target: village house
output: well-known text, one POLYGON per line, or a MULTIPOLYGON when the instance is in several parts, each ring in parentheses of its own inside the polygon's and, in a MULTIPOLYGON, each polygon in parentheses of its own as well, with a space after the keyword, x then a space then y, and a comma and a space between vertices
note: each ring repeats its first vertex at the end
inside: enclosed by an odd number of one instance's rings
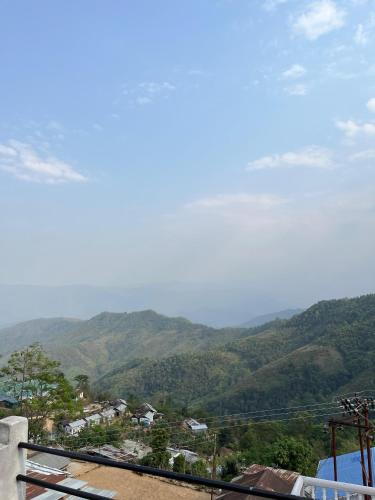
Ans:
MULTIPOLYGON (((245 470, 242 474, 231 481, 240 485, 247 486, 284 494, 297 494, 292 492, 293 488, 300 475, 296 472, 255 464, 253 464, 245 470)), ((219 500, 235 500, 239 498, 239 496, 245 500, 261 500, 261 497, 254 495, 240 495, 234 492, 225 492, 216 498, 219 500)))
POLYGON ((158 413, 156 409, 152 407, 149 403, 145 403, 139 407, 133 414, 131 419, 133 423, 136 423, 141 424, 147 426, 151 425, 154 421, 154 419, 158 413))
POLYGON ((115 412, 117 417, 123 416, 127 411, 127 403, 125 400, 121 399, 116 399, 110 403, 111 407, 113 408, 115 412))
POLYGON ((189 450, 183 449, 176 449, 169 447, 167 447, 167 451, 170 453, 171 457, 169 461, 170 466, 173 466, 175 458, 178 456, 182 455, 185 459, 186 463, 191 464, 189 465, 193 464, 199 460, 199 455, 195 452, 189 450))
POLYGON ((96 413, 85 418, 86 422, 87 422, 88 426, 95 425, 100 425, 102 418, 100 414, 98 413, 96 413))
POLYGON ((103 420, 103 422, 107 423, 111 423, 113 419, 117 416, 116 412, 113 408, 109 407, 101 412, 100 414, 103 420))
POLYGON ((71 422, 69 422, 63 425, 64 431, 69 434, 73 436, 74 436, 78 435, 81 431, 83 429, 86 427, 87 423, 85 419, 81 419, 71 422))
POLYGON ((194 433, 198 433, 205 432, 209 429, 205 423, 201 423, 196 420, 192 418, 184 420, 184 426, 189 430, 194 433))

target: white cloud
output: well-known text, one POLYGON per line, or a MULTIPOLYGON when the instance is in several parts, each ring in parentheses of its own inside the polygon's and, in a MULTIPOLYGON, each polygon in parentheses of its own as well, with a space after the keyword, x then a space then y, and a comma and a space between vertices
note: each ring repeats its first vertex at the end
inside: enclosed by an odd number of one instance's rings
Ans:
POLYGON ((293 65, 282 73, 282 78, 285 79, 296 79, 300 78, 306 74, 306 70, 302 65, 298 64, 293 64, 293 65))
POLYGON ((288 95, 295 96, 304 96, 307 94, 308 90, 307 85, 305 84, 294 84, 296 85, 289 86, 284 88, 284 90, 288 95))
POLYGON ((336 127, 344 132, 345 135, 349 138, 355 137, 359 135, 370 136, 375 136, 375 123, 370 122, 364 123, 357 122, 353 120, 341 121, 340 120, 336 122, 336 127))
POLYGON ((333 0, 318 0, 311 3, 306 10, 294 20, 292 27, 294 32, 297 34, 305 36, 309 40, 315 40, 321 36, 334 30, 342 27, 345 23, 345 19, 346 13, 343 9, 339 8, 333 0))
POLYGON ((374 97, 370 99, 369 99, 367 103, 367 106, 368 110, 375 113, 375 97, 374 97))
POLYGON ((255 207, 261 209, 268 209, 286 202, 286 200, 277 196, 266 194, 259 194, 237 193, 235 194, 219 194, 212 197, 209 197, 197 200, 186 205, 186 208, 203 208, 207 209, 222 208, 245 205, 255 207))
POLYGON ((252 171, 279 168, 296 168, 300 167, 319 168, 328 168, 332 167, 332 154, 330 150, 316 146, 310 146, 297 151, 271 155, 263 157, 248 163, 247 170, 252 171))
POLYGON ((20 180, 43 183, 54 184, 68 182, 82 182, 87 180, 83 175, 76 171, 73 167, 62 161, 50 156, 44 158, 31 146, 12 139, 7 145, 0 145, 0 170, 8 173, 20 180))

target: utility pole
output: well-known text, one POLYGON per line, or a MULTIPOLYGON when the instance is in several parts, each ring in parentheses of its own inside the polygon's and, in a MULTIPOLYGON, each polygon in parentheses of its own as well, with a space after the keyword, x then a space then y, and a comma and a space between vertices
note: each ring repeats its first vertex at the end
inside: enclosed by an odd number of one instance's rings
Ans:
POLYGON ((334 467, 334 473, 335 481, 337 481, 336 436, 336 429, 337 425, 357 428, 361 460, 361 468, 363 483, 364 486, 373 487, 373 481, 372 460, 371 451, 371 441, 372 437, 370 434, 373 428, 369 420, 369 411, 375 409, 375 403, 374 398, 360 398, 357 394, 352 398, 347 398, 341 399, 341 406, 344 411, 344 419, 330 419, 329 424, 332 430, 331 439, 331 444, 334 467), (367 471, 365 462, 364 451, 363 434, 365 435, 366 441, 367 463, 367 471))
POLYGON ((371 440, 369 432, 370 432, 369 419, 369 409, 367 403, 364 408, 364 417, 366 429, 366 446, 367 450, 368 470, 368 486, 373 487, 372 468, 371 444, 371 440))
POLYGON ((337 467, 336 448, 336 422, 332 421, 331 423, 330 421, 331 435, 331 449, 333 458, 334 472, 334 481, 338 481, 337 467))
POLYGON ((358 416, 357 420, 358 426, 358 436, 360 447, 360 451, 361 461, 360 459, 361 465, 362 475, 363 485, 367 485, 367 477, 365 464, 363 443, 362 432, 360 425, 360 419, 358 416))
MULTIPOLYGON (((217 445, 217 435, 215 432, 213 436, 214 438, 214 446, 213 455, 212 466, 211 479, 216 479, 216 463, 217 445)), ((212 488, 211 493, 211 500, 213 500, 214 496, 214 491, 212 488)))

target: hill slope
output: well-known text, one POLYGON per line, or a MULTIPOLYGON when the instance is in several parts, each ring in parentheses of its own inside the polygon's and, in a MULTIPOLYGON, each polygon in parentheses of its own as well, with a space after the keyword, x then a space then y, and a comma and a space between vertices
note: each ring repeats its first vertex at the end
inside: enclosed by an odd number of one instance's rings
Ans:
POLYGON ((26 346, 36 341, 40 342, 53 357, 61 361, 63 369, 70 375, 85 373, 91 376, 98 376, 132 359, 146 356, 150 358, 161 358, 171 354, 202 350, 214 347, 249 334, 251 330, 231 328, 217 329, 193 323, 183 318, 169 318, 150 310, 131 313, 102 313, 88 320, 52 319, 34 320, 0 330, 0 354, 6 355, 15 350, 26 346))
POLYGON ((169 395, 173 400, 182 404, 201 405, 216 413, 250 411, 255 408, 264 408, 297 403, 323 400, 347 389, 363 389, 365 379, 369 388, 375 381, 375 294, 357 298, 327 301, 320 302, 292 319, 267 324, 254 335, 235 340, 223 346, 206 352, 188 353, 167 357, 161 360, 139 360, 108 373, 97 382, 101 388, 126 395, 133 394, 142 397, 169 395))
POLYGON ((263 325, 272 321, 283 319, 289 319, 294 316, 303 312, 303 309, 285 309, 285 310, 257 316, 239 326, 245 328, 255 327, 263 325))

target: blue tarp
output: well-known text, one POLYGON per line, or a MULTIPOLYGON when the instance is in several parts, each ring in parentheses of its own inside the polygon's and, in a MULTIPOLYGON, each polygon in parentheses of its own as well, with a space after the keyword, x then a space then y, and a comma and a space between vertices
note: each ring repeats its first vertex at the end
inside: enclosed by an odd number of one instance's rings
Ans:
MULTIPOLYGON (((349 483, 363 485, 360 458, 360 451, 350 453, 337 456, 337 461, 338 481, 349 483)), ((332 457, 320 461, 318 466, 317 477, 323 479, 334 480, 333 458, 332 457)), ((375 464, 375 447, 371 448, 372 463, 375 464)), ((365 449, 364 453, 365 457, 365 464, 367 469, 367 453, 365 449)))
MULTIPOLYGON (((338 481, 353 484, 363 485, 361 464, 360 461, 360 451, 359 451, 337 456, 337 469, 338 481)), ((334 480, 334 476, 333 457, 319 461, 319 463, 316 477, 320 479, 334 480)), ((372 463, 375 465, 375 446, 371 450, 372 463)), ((327 499, 335 498, 332 490, 327 490, 327 499)), ((322 498, 322 494, 319 487, 316 493, 317 498, 322 498)), ((366 470, 367 470, 367 453, 365 449, 364 454, 366 470)))

